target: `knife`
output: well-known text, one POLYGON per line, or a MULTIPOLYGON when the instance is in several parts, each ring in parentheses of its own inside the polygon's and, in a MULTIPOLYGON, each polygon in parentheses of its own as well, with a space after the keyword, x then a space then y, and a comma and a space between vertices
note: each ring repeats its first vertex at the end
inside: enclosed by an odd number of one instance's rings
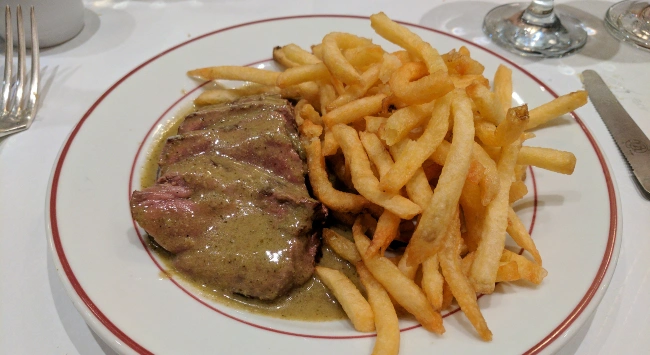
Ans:
POLYGON ((583 82, 588 93, 589 98, 607 127, 619 148, 629 164, 638 183, 645 190, 646 194, 650 195, 650 141, 647 137, 625 110, 613 94, 599 75, 594 70, 587 70, 582 72, 583 78, 583 82))

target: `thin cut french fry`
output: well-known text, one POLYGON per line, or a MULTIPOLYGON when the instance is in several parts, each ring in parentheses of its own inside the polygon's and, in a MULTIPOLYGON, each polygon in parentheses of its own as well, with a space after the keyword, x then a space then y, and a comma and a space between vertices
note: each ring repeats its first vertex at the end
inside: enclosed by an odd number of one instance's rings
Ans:
POLYGON ((325 243, 333 249, 335 253, 344 259, 353 264, 362 260, 354 243, 348 239, 342 236, 333 230, 328 228, 324 228, 322 232, 323 239, 325 243))
POLYGON ((344 274, 337 270, 319 266, 315 266, 315 272, 320 279, 332 292, 353 324, 356 330, 363 332, 371 332, 375 330, 374 319, 374 315, 370 306, 357 288, 344 274))
POLYGON ((365 152, 355 129, 351 127, 341 124, 337 124, 331 128, 336 139, 339 143, 346 158, 350 163, 350 167, 352 175, 352 181, 356 190, 363 196, 370 201, 379 205, 389 210, 404 219, 410 219, 421 212, 421 208, 414 203, 400 195, 384 192, 379 189, 379 182, 372 172, 368 158, 365 152))
POLYGON ((375 319, 375 325, 377 332, 377 336, 373 350, 372 355, 395 355, 399 353, 400 337, 400 332, 398 318, 395 309, 388 293, 379 282, 375 279, 367 268, 363 263, 357 263, 356 268, 362 283, 366 289, 368 297, 368 301, 373 311, 375 319))
POLYGON ((471 103, 468 97, 464 95, 457 95, 452 102, 452 113, 454 114, 453 139, 447 158, 430 203, 423 212, 416 229, 407 247, 410 252, 407 264, 416 265, 421 263, 428 257, 436 253, 440 247, 443 235, 458 203, 464 182, 468 172, 470 163, 474 134, 473 115, 471 109, 471 103))
POLYGON ((418 320, 424 328, 437 334, 441 334, 445 331, 442 321, 441 315, 432 308, 421 289, 410 279, 403 275, 395 265, 391 261, 384 257, 376 255, 372 256, 368 256, 366 251, 370 245, 370 241, 364 234, 364 228, 359 217, 353 227, 353 236, 357 247, 364 263, 372 274, 382 285, 395 300, 418 320))
POLYGON ((485 221, 483 227, 482 235, 476 251, 476 258, 472 266, 470 273, 470 279, 476 291, 482 293, 487 294, 492 293, 494 289, 499 262, 500 254, 505 245, 505 233, 507 226, 507 214, 509 206, 509 192, 515 165, 517 155, 522 144, 518 141, 503 148, 497 167, 499 172, 500 186, 499 192, 495 198, 487 206, 485 212, 485 221))

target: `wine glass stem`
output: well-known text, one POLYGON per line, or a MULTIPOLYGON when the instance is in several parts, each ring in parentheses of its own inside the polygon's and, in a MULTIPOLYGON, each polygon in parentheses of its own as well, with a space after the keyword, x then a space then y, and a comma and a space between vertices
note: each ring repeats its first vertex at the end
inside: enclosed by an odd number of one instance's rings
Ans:
POLYGON ((543 27, 550 27, 558 25, 558 20, 554 12, 554 0, 533 0, 524 12, 522 16, 522 20, 526 23, 530 25, 538 26, 543 27))

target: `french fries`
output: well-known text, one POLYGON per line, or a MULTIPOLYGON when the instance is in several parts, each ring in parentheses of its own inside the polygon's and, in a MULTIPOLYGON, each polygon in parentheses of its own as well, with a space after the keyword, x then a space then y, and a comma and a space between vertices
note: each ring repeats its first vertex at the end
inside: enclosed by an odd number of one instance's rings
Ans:
POLYGON ((309 181, 314 194, 329 210, 329 217, 352 229, 353 242, 330 228, 323 229, 323 240, 341 259, 355 267, 366 292, 367 300, 347 277, 335 270, 317 266, 316 274, 340 303, 356 329, 366 332, 376 330, 378 335, 372 354, 397 354, 400 346, 400 334, 395 305, 411 313, 425 329, 441 335, 445 330, 440 312, 449 308, 454 298, 482 340, 491 341, 492 334, 478 306, 476 293, 494 293, 496 283, 524 280, 538 286, 547 275, 540 253, 526 228, 511 205, 527 195, 526 170, 531 166, 570 175, 576 167, 576 157, 571 153, 545 147, 527 147, 527 141, 536 135, 529 131, 587 103, 587 92, 580 91, 559 97, 529 111, 527 104, 512 108, 513 86, 512 70, 502 65, 497 68, 492 83, 484 75, 485 67, 472 57, 468 48, 463 47, 441 54, 409 29, 380 13, 370 16, 370 25, 378 35, 402 48, 395 52, 387 52, 369 39, 342 32, 330 32, 318 43, 305 50, 294 44, 273 48, 273 59, 286 68, 283 72, 228 66, 196 69, 188 72, 190 76, 206 80, 239 80, 254 83, 246 89, 221 89, 206 91, 197 98, 196 105, 224 102, 252 93, 271 93, 299 101, 295 109, 298 130, 307 160, 309 181), (521 255, 506 249, 507 235, 527 254, 521 255), (401 243, 407 243, 405 248, 386 250, 401 243))

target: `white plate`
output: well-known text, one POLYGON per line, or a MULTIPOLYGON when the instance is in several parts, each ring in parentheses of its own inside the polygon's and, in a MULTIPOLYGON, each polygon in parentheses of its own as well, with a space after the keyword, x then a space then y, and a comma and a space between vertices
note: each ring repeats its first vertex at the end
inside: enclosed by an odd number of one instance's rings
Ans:
MULTIPOLYGON (((63 147, 53 172, 48 203, 51 245, 58 272, 73 302, 94 331, 120 353, 150 353, 189 354, 211 353, 278 354, 364 354, 370 352, 374 338, 354 332, 347 321, 315 323, 282 320, 251 314, 213 303, 179 281, 161 277, 158 261, 145 247, 130 216, 129 199, 131 189, 139 187, 140 168, 151 143, 165 122, 197 93, 197 84, 184 75, 187 69, 214 65, 268 65, 272 47, 293 42, 305 47, 319 42, 327 32, 344 31, 371 38, 387 48, 395 48, 374 34, 367 19, 343 16, 305 16, 265 20, 222 29, 191 40, 161 53, 130 72, 105 92, 78 123, 63 147)), ((611 278, 619 251, 620 215, 615 186, 605 159, 593 138, 577 117, 567 116, 551 127, 538 131, 531 145, 546 146, 574 152, 579 160, 575 173, 570 177, 533 168, 528 181, 532 193, 517 207, 522 218, 534 228, 533 234, 549 274, 540 287, 507 284, 499 286, 495 294, 481 298, 479 302, 495 338, 491 343, 481 342, 461 312, 445 318, 446 334, 435 336, 406 321, 402 324, 402 354, 489 352, 503 354, 553 352, 572 335, 597 306, 611 278)), ((418 26, 411 26, 413 30, 442 52, 465 45, 486 68, 486 76, 491 77, 501 62, 513 68, 515 98, 535 107, 556 97, 554 92, 527 72, 494 53, 458 38, 418 26)))

